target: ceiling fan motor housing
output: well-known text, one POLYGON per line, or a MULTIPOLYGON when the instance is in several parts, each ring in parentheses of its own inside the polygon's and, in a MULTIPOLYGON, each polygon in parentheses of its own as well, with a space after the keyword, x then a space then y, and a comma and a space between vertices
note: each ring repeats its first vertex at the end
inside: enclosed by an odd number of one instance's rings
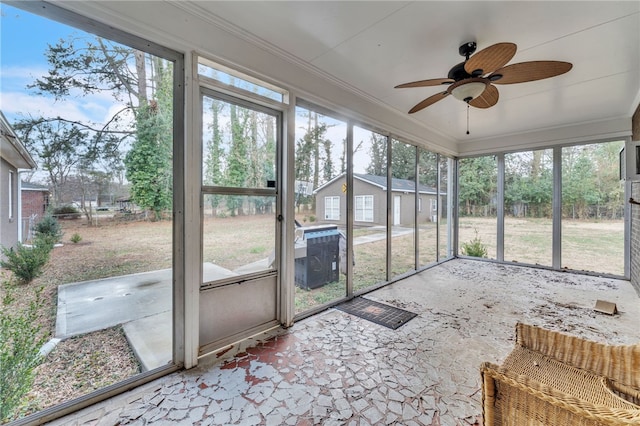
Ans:
POLYGON ((465 57, 465 61, 460 63, 456 65, 450 70, 448 74, 448 78, 452 79, 457 82, 461 80, 473 77, 477 77, 480 75, 472 75, 467 72, 464 67, 465 62, 470 59, 469 58, 476 50, 477 46, 475 42, 467 42, 459 47, 459 54, 464 57, 465 57))
POLYGON ((464 57, 468 60, 470 55, 474 53, 476 51, 477 45, 475 42, 467 42, 459 47, 459 54, 464 57))
POLYGON ((473 77, 465 70, 464 66, 465 62, 461 62, 453 67, 449 72, 447 77, 457 82, 458 81, 473 77))

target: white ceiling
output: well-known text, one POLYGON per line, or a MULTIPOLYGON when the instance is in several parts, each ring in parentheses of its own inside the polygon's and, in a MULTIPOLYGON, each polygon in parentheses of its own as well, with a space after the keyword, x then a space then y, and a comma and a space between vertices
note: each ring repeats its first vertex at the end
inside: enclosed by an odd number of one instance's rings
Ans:
POLYGON ((464 59, 458 53, 458 47, 466 41, 476 41, 480 50, 500 41, 517 43, 518 51, 510 63, 535 60, 555 60, 571 62, 574 66, 569 73, 542 81, 498 86, 500 99, 497 105, 486 110, 470 108, 470 135, 466 135, 466 105, 450 96, 412 116, 430 129, 462 143, 611 119, 630 118, 640 99, 640 1, 568 2, 456 2, 301 1, 291 2, 224 2, 204 1, 191 3, 202 13, 210 13, 232 24, 263 47, 265 42, 286 57, 330 75, 380 103, 404 113, 421 100, 442 90, 436 87, 393 89, 396 84, 423 79, 446 77, 450 68, 464 59))

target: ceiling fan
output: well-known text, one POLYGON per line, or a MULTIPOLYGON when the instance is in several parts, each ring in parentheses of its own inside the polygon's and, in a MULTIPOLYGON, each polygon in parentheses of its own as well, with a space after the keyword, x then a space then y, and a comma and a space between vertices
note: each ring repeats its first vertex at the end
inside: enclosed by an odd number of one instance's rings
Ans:
POLYGON ((480 51, 471 57, 477 47, 475 42, 468 42, 459 47, 459 55, 466 57, 465 61, 454 66, 448 73, 448 78, 430 79, 401 84, 394 88, 408 88, 449 85, 447 89, 425 99, 413 107, 408 113, 411 114, 419 111, 450 95, 476 108, 488 108, 493 106, 497 103, 499 96, 498 90, 493 84, 510 84, 534 81, 557 76, 568 72, 572 67, 571 63, 559 61, 534 61, 517 63, 505 66, 515 55, 517 48, 516 44, 505 42, 495 44, 480 51))

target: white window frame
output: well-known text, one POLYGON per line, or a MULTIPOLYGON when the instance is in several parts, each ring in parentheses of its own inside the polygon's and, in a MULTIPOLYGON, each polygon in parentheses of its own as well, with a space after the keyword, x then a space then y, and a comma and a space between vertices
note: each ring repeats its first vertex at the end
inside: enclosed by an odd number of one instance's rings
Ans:
POLYGON ((10 221, 13 220, 14 215, 13 212, 13 203, 14 189, 13 191, 14 183, 14 173, 13 171, 9 171, 8 182, 9 187, 8 190, 8 218, 10 221))
POLYGON ((340 220, 340 196, 324 196, 324 212, 325 210, 324 219, 327 220, 340 220))
POLYGON ((430 205, 432 213, 437 211, 437 200, 436 198, 432 198, 431 200, 430 198, 430 205))
POLYGON ((422 212, 422 197, 418 197, 418 212, 422 212))
POLYGON ((362 222, 374 222, 374 195, 359 195, 354 197, 355 199, 354 205, 355 221, 362 222))

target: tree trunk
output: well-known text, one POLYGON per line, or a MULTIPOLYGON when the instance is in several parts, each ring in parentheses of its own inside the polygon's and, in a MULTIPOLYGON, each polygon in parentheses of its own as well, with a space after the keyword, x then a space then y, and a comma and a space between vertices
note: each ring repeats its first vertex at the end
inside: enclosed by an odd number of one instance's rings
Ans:
POLYGON ((146 78, 145 56, 144 52, 138 50, 134 50, 134 54, 136 70, 138 77, 137 81, 138 87, 138 96, 139 106, 147 103, 146 78))

